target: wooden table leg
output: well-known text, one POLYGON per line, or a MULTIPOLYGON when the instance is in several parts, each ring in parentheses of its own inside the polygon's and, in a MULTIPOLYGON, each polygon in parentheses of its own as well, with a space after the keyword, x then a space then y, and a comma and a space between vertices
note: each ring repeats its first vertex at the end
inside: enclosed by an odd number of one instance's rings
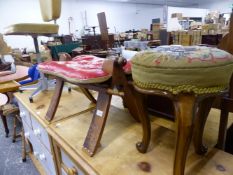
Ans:
POLYGON ((173 175, 184 175, 184 174, 186 159, 192 136, 194 126, 194 122, 196 110, 195 111, 196 105, 196 97, 193 95, 185 94, 181 94, 176 97, 178 98, 174 100, 175 110, 175 114, 176 120, 175 118, 176 128, 176 140, 175 155, 173 167, 173 175))
POLYGON ((6 136, 7 138, 9 134, 9 131, 7 121, 6 116, 3 115, 3 111, 1 110, 0 109, 0 114, 3 124, 5 130, 6 136))
POLYGON ((196 153, 202 155, 206 153, 208 149, 208 147, 203 144, 203 137, 204 129, 207 118, 212 106, 213 102, 215 98, 216 97, 210 97, 201 101, 199 106, 199 110, 198 110, 196 119, 195 123, 195 127, 193 135, 193 141, 196 153))

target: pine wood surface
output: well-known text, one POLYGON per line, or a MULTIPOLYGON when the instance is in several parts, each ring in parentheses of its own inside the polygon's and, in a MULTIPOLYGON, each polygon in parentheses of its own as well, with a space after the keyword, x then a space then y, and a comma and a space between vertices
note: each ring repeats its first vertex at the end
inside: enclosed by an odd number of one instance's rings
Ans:
MULTIPOLYGON (((63 93, 61 104, 63 107, 58 108, 58 114, 60 115, 71 116, 69 117, 52 123, 45 128, 51 136, 70 157, 76 162, 77 166, 82 166, 85 171, 90 174, 113 175, 144 175, 150 174, 167 175, 172 174, 173 159, 175 147, 175 133, 172 131, 156 124, 159 120, 154 117, 151 118, 152 126, 152 137, 149 149, 145 155, 138 152, 135 146, 136 142, 140 141, 142 134, 141 125, 131 118, 127 110, 123 108, 121 99, 114 97, 112 101, 108 118, 99 149, 94 157, 90 157, 81 149, 88 130, 92 117, 93 113, 90 111, 79 115, 75 115, 66 108, 73 109, 71 106, 76 105, 80 108, 86 101, 84 96, 79 94, 81 96, 80 100, 73 101, 72 95, 67 93, 63 93), (141 162, 147 162, 151 167, 150 172, 145 172, 140 169, 138 165, 141 162)), ((204 143, 209 146, 209 150, 205 156, 199 156, 195 154, 193 146, 189 149, 185 172, 186 175, 233 175, 233 156, 224 152, 213 148, 217 141, 218 127, 219 118, 220 114, 219 110, 212 109, 208 118, 204 134, 204 143)), ((47 108, 41 109, 39 115, 37 107, 43 104, 47 107, 51 96, 51 94, 46 94, 46 98, 42 98, 42 100, 38 100, 40 97, 35 98, 35 102, 32 104, 29 103, 26 93, 21 94, 17 92, 16 96, 30 111, 34 115, 46 124, 42 116, 46 114, 47 108)), ((167 124, 160 120, 160 125, 171 127, 169 123, 167 124)), ((233 116, 230 114, 230 124, 233 120, 233 116)), ((77 93, 78 92, 74 92, 76 97, 77 93)))
MULTIPOLYGON (((64 91, 62 95, 60 105, 59 103, 58 109, 52 122, 54 122, 62 120, 66 118, 72 117, 73 115, 94 109, 95 105, 95 104, 91 103, 88 99, 86 99, 84 95, 74 90, 72 90, 69 94, 68 90, 64 91)), ((42 125, 42 126, 47 127, 50 122, 48 122, 45 118, 45 116, 49 106, 49 104, 53 94, 53 91, 46 91, 42 92, 36 96, 33 100, 35 102, 31 103, 30 102, 28 98, 32 91, 25 91, 22 93, 18 92, 14 94, 15 97, 20 100, 20 101, 29 111, 42 125)))
MULTIPOLYGON (((112 99, 113 103, 119 103, 111 107, 109 117, 102 137, 101 146, 94 157, 89 157, 82 149, 83 141, 85 138, 91 120, 92 114, 89 112, 55 124, 50 125, 49 132, 52 136, 67 153, 73 157, 81 158, 84 162, 81 166, 86 163, 95 170, 98 174, 107 175, 111 174, 112 175, 135 175, 152 174, 167 175, 172 174, 173 157, 175 146, 175 133, 163 127, 158 126, 156 118, 152 118, 152 140, 147 154, 141 154, 136 150, 135 143, 140 140, 142 132, 140 124, 135 122, 128 114, 127 110, 120 109, 114 106, 119 106, 120 99, 112 99), (151 166, 151 172, 144 172, 137 166, 141 162, 148 162, 151 166)), ((211 112, 206 125, 204 137, 204 141, 209 147, 208 153, 204 156, 195 155, 193 146, 190 148, 187 161, 185 174, 190 175, 218 175, 225 174, 233 175, 233 169, 232 165, 233 161, 233 156, 213 148, 217 141, 218 126, 218 122, 220 114, 218 110, 213 109, 211 112)))
POLYGON ((20 84, 15 81, 9 81, 2 83, 0 81, 0 93, 4 93, 13 91, 17 91, 19 89, 20 85, 20 84))

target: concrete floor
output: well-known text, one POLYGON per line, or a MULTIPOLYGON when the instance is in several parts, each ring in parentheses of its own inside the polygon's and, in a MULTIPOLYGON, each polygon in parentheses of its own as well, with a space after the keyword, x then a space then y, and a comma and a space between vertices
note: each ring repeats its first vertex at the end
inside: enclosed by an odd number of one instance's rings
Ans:
POLYGON ((27 160, 26 162, 22 162, 21 151, 21 138, 17 138, 17 141, 14 143, 12 143, 12 135, 13 121, 13 117, 7 117, 8 125, 10 132, 10 133, 8 138, 5 137, 5 133, 4 128, 2 124, 2 122, 0 119, 0 175, 39 175, 38 171, 37 171, 29 157, 27 155, 27 160))

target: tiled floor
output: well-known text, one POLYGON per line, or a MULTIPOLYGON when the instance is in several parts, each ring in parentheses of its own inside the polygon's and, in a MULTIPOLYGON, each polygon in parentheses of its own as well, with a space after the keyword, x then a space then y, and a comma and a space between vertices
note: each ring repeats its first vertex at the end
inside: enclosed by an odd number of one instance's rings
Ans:
POLYGON ((10 131, 10 134, 8 138, 5 137, 4 127, 3 127, 1 119, 0 120, 0 175, 37 175, 39 174, 33 164, 29 157, 27 157, 27 161, 26 162, 22 162, 21 151, 21 138, 17 138, 17 141, 14 143, 12 143, 12 133, 13 121, 13 117, 9 117, 7 118, 8 122, 8 126, 10 131))

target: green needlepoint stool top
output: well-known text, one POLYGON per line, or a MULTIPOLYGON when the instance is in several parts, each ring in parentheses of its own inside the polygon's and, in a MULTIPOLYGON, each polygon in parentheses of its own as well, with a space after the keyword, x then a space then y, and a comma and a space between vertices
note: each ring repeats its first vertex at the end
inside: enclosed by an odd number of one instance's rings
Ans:
POLYGON ((173 94, 178 94, 181 92, 193 92, 196 94, 215 93, 227 88, 233 71, 233 56, 225 51, 215 48, 196 46, 179 46, 161 46, 152 51, 148 51, 140 52, 132 58, 132 73, 133 79, 136 85, 137 86, 144 89, 156 89, 169 91, 173 94))

